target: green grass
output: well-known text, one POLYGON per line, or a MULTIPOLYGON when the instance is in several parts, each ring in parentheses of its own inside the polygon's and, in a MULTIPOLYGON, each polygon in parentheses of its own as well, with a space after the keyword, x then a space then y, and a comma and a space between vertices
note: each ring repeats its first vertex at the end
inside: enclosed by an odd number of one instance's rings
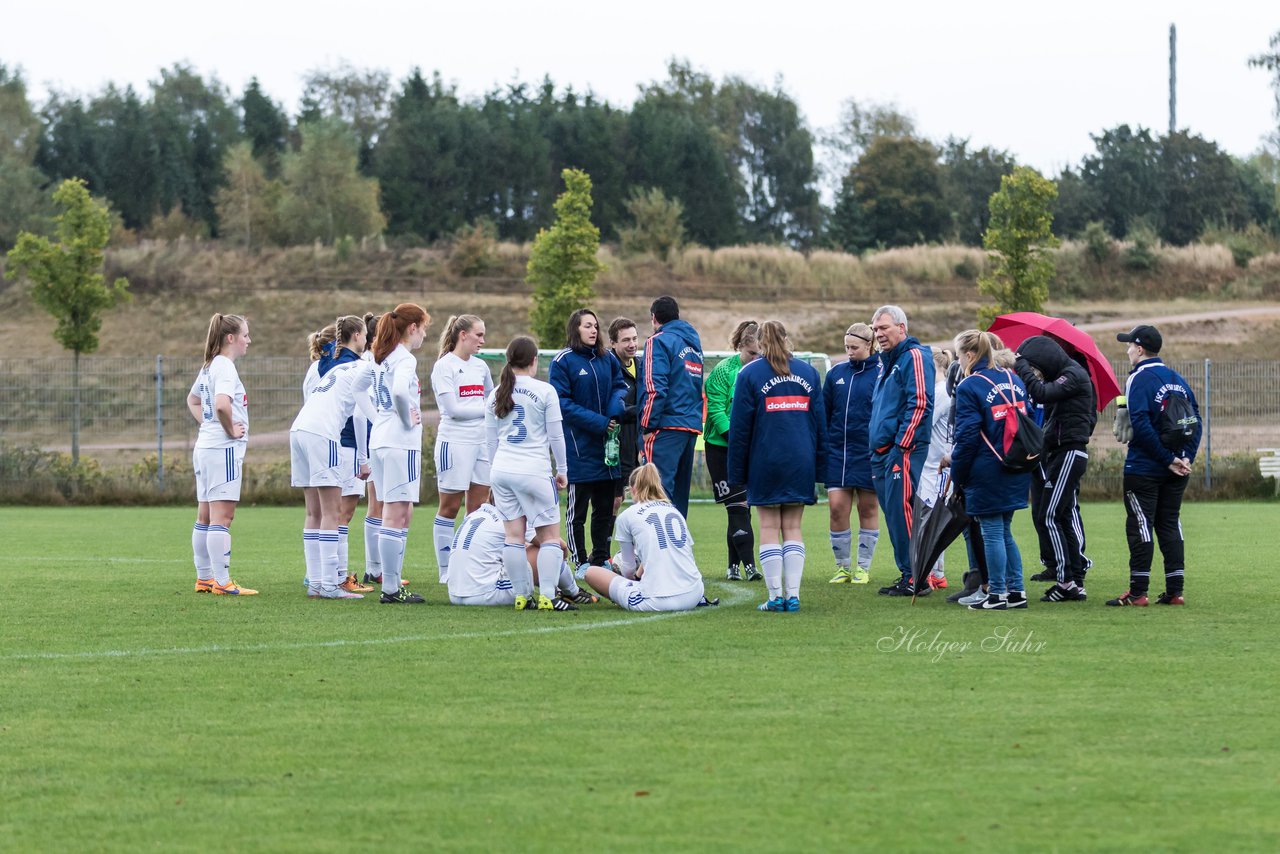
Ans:
MULTIPOLYGON (((1276 642, 1277 587, 1257 575, 1275 561, 1275 505, 1214 503, 1187 505, 1188 607, 1108 610, 1101 601, 1126 589, 1123 513, 1117 502, 1085 508, 1093 570, 1088 604, 1033 604, 1027 612, 979 615, 929 596, 913 605, 861 588, 828 586, 825 506, 805 516, 810 558, 799 615, 758 614, 761 587, 721 583, 722 511, 702 504, 692 513, 700 560, 722 607, 687 615, 640 619, 603 604, 571 615, 444 607, 431 556, 428 507, 410 532, 408 572, 432 604, 422 609, 306 600, 301 589, 300 510, 242 507, 235 522, 233 575, 263 595, 243 600, 194 595, 188 551, 191 509, 0 509, 6 560, 0 574, 0 850, 327 850, 344 849, 719 850, 1272 850, 1279 829, 1276 642), (916 631, 927 650, 892 649, 896 637, 916 631), (1021 649, 991 650, 999 625, 1021 649)), ((872 581, 887 579, 891 560, 887 537, 877 554, 872 581)), ((964 554, 952 547, 948 575, 957 580, 964 554)), ((1026 513, 1018 514, 1020 543, 1032 544, 1026 513)))

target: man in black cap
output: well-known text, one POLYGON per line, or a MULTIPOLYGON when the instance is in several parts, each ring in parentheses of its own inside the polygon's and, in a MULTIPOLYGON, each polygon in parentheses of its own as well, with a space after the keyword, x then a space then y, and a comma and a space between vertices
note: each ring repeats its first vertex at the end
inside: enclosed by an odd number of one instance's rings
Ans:
POLYGON ((1124 489, 1127 518, 1126 530, 1130 554, 1130 587, 1124 594, 1105 603, 1110 606, 1146 606, 1150 572, 1157 538, 1164 561, 1166 589, 1156 600, 1156 605, 1184 605, 1184 544, 1180 522, 1180 507, 1201 437, 1201 424, 1197 402, 1185 379, 1164 364, 1158 355, 1163 343, 1159 331, 1151 325, 1139 325, 1129 332, 1117 334, 1117 340, 1128 345, 1126 353, 1133 367, 1126 380, 1125 394, 1132 434, 1124 466, 1124 489))

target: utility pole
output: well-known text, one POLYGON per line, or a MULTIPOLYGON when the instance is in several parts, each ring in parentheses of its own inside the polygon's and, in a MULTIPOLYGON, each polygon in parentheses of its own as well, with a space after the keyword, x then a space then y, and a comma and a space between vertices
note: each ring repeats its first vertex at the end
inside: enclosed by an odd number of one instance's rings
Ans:
POLYGON ((1169 126, 1168 131, 1169 135, 1175 134, 1177 128, 1176 119, 1176 25, 1171 24, 1169 30, 1169 126))

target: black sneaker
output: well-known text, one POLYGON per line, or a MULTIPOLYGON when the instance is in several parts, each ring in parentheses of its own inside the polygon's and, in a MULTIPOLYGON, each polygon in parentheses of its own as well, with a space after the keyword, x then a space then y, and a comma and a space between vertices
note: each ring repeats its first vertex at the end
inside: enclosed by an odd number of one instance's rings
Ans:
POLYGON ((1036 582, 1057 582, 1057 574, 1055 569, 1047 568, 1031 576, 1028 580, 1036 582))
POLYGON ((420 595, 416 593, 412 593, 402 587, 394 594, 382 593, 379 600, 381 604, 425 604, 425 599, 420 595))
POLYGON ((571 595, 561 590, 559 593, 559 597, 580 605, 587 604, 595 604, 599 601, 599 597, 592 593, 588 592, 585 588, 579 587, 578 593, 571 595))
POLYGON ((763 580, 764 576, 752 563, 745 566, 745 580, 750 582, 763 580))
POLYGON ((1000 611, 1007 610, 1009 606, 1007 599, 1007 595, 989 593, 983 601, 970 605, 968 609, 979 611, 1000 611))
POLYGON ((1185 601, 1183 596, 1180 592, 1172 593, 1167 591, 1161 593, 1155 600, 1155 605, 1185 605, 1185 601))
POLYGON ((366 571, 363 576, 363 582, 367 584, 373 584, 380 585, 382 579, 380 575, 376 576, 366 571))
POLYGON ((1011 591, 1006 596, 1007 609, 1025 609, 1029 606, 1024 591, 1011 591))
POLYGON ((728 581, 742 581, 742 575, 739 566, 735 565, 727 567, 726 577, 728 581))
POLYGON ((701 608, 704 607, 714 607, 719 605, 720 601, 718 597, 714 599, 709 599, 704 595, 695 607, 701 608))
POLYGON ((914 593, 912 585, 909 580, 901 578, 893 584, 879 589, 878 594, 882 595, 898 597, 911 597, 914 593))
POLYGON ((1056 583, 1048 589, 1041 598, 1042 602, 1084 601, 1088 596, 1082 593, 1082 589, 1074 585, 1068 587, 1056 583))

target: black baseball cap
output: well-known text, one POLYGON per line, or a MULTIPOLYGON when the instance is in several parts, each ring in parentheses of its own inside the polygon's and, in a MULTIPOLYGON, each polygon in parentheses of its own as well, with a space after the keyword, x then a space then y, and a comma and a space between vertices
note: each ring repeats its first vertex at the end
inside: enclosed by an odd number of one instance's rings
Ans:
POLYGON ((1117 334, 1117 341, 1125 343, 1136 343, 1149 353, 1158 354, 1162 347, 1162 337, 1159 331, 1154 326, 1146 325, 1140 325, 1133 328, 1130 332, 1117 334))

